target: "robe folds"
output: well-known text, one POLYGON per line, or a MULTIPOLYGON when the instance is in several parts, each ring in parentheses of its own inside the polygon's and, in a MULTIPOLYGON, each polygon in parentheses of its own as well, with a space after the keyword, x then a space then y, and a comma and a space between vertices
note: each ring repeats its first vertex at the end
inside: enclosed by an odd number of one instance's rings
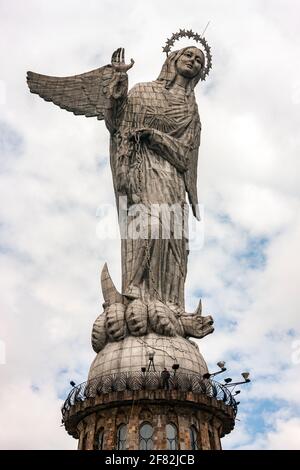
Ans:
POLYGON ((125 221, 126 227, 121 227, 122 239, 122 290, 124 294, 139 297, 146 301, 156 299, 184 308, 184 286, 187 270, 188 247, 186 194, 187 192, 195 216, 197 209, 196 173, 201 126, 194 93, 187 94, 186 89, 176 84, 168 90, 162 81, 157 80, 152 82, 137 84, 119 103, 119 109, 113 111, 114 121, 107 124, 111 130, 110 159, 117 205, 120 215, 120 198, 126 198, 127 210, 125 221), (144 138, 139 138, 139 132, 142 128, 149 131, 144 138))

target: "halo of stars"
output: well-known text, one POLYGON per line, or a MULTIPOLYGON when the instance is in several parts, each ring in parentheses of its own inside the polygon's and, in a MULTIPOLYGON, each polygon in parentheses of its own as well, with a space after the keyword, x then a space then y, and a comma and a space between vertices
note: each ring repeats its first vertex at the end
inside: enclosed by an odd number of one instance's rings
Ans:
POLYGON ((206 58, 205 65, 201 71, 201 75, 200 76, 201 80, 205 80, 209 72, 212 67, 212 56, 210 51, 210 47, 207 42, 205 38, 201 36, 197 33, 195 33, 191 30, 180 29, 179 32, 173 33, 170 39, 167 39, 165 46, 163 48, 163 52, 166 52, 167 56, 171 50, 175 42, 181 38, 186 37, 190 39, 191 38, 202 45, 204 49, 206 58))

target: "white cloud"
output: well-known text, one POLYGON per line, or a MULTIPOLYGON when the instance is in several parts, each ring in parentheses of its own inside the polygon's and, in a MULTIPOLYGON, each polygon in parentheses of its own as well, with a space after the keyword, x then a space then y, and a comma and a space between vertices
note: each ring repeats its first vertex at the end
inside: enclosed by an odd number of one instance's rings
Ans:
MULTIPOLYGON (((257 449, 266 450, 298 450, 300 443, 300 418, 293 416, 292 410, 283 408, 285 409, 274 413, 270 415, 265 412, 265 417, 266 429, 264 433, 251 434, 247 428, 246 421, 239 422, 236 428, 236 433, 233 433, 225 438, 224 441, 232 449, 244 449, 253 450, 257 449)), ((245 418, 245 414, 241 419, 245 418)))
POLYGON ((32 449, 36 450, 51 449, 76 449, 76 441, 70 439, 61 423, 60 409, 61 403, 56 397, 54 391, 47 386, 43 390, 34 391, 26 381, 20 381, 17 386, 7 385, 5 394, 1 394, 2 405, 1 406, 1 417, 2 423, 10 423, 1 426, 0 435, 1 449, 32 449))
POLYGON ((282 419, 278 419, 276 422, 276 427, 274 431, 268 433, 265 439, 265 448, 268 449, 281 450, 279 449, 292 450, 298 450, 300 445, 300 419, 295 417, 294 418, 290 417, 292 418, 286 420, 282 419))

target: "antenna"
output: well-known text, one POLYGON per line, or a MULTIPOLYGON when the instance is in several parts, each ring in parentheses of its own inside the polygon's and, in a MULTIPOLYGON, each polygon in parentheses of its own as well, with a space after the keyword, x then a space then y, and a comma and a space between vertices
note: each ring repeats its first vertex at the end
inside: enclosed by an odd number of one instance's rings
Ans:
POLYGON ((203 38, 203 36, 207 29, 210 23, 210 22, 209 20, 204 30, 201 35, 203 38))

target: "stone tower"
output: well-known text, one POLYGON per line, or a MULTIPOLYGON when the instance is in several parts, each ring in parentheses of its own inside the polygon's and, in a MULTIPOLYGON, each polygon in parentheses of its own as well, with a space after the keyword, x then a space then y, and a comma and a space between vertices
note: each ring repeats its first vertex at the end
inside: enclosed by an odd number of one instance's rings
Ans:
POLYGON ((227 388, 209 379, 204 379, 203 374, 207 373, 207 367, 196 345, 183 338, 166 338, 153 333, 149 333, 143 337, 128 336, 120 342, 108 342, 104 349, 98 353, 91 366, 88 381, 72 389, 63 407, 63 417, 66 430, 79 441, 78 448, 85 450, 99 449, 108 450, 166 449, 195 450, 221 450, 221 437, 233 430, 237 405, 227 388), (170 373, 167 386, 161 376, 165 366, 170 373))
POLYGON ((211 317, 202 317, 201 301, 195 314, 175 315, 171 309, 168 319, 172 319, 172 325, 166 324, 165 308, 159 301, 135 299, 129 299, 118 294, 111 280, 105 264, 102 274, 102 287, 105 300, 104 311, 93 324, 92 343, 97 354, 91 366, 87 381, 72 389, 62 409, 63 419, 67 432, 78 440, 78 450, 135 450, 139 449, 170 450, 221 450, 221 438, 233 429, 237 407, 234 399, 227 388, 211 379, 205 362, 196 343, 189 339, 189 335, 201 337, 213 331, 211 317), (156 315, 156 322, 150 321, 151 315, 156 315))

